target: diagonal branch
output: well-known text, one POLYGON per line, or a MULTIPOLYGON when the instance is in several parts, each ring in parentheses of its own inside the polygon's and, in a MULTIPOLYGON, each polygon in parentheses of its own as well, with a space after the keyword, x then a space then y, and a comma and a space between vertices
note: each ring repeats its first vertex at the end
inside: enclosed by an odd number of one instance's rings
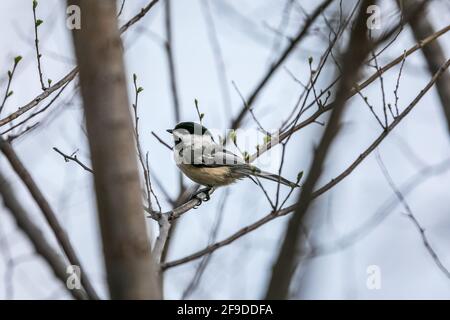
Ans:
MULTIPOLYGON (((364 81, 353 88, 348 97, 348 99, 350 98, 365 88, 373 82, 380 76, 392 68, 399 63, 403 62, 407 57, 418 50, 427 46, 441 36, 450 31, 450 25, 449 25, 421 40, 409 49, 387 64, 374 73, 364 81)), ((260 147, 257 152, 250 157, 250 162, 252 162, 258 157, 278 144, 286 139, 295 132, 303 128, 317 120, 320 116, 329 111, 332 110, 334 102, 332 102, 318 110, 305 120, 282 133, 277 139, 273 139, 266 144, 260 147)), ((311 105, 315 103, 314 100, 311 105)))
POLYGON ((342 66, 342 75, 336 95, 334 106, 321 140, 314 153, 314 157, 306 179, 303 185, 301 193, 295 206, 295 211, 289 221, 286 233, 280 251, 272 269, 272 274, 268 286, 266 294, 266 299, 285 299, 289 297, 289 289, 292 277, 296 268, 297 262, 297 255, 300 248, 299 238, 301 233, 300 227, 313 199, 313 190, 323 171, 323 166, 329 150, 334 140, 338 135, 341 124, 340 124, 348 95, 357 79, 359 70, 363 64, 366 57, 369 52, 368 48, 372 47, 367 36, 366 17, 365 10, 373 2, 370 0, 365 0, 360 4, 359 12, 352 30, 347 50, 343 57, 342 66))
MULTIPOLYGON (((175 123, 179 123, 181 121, 180 108, 179 97, 174 59, 173 44, 172 18, 171 0, 165 0, 165 28, 166 36, 165 47, 168 63, 172 102, 174 110, 175 123)), ((180 190, 184 189, 183 188, 183 176, 181 172, 179 172, 178 175, 180 190)))
POLYGON ((377 149, 376 158, 383 174, 389 185, 396 196, 406 211, 406 215, 413 223, 418 230, 421 236, 424 245, 426 249, 434 261, 437 266, 442 272, 446 277, 450 279, 450 274, 449 270, 445 267, 437 254, 429 242, 424 229, 420 224, 411 209, 405 198, 398 188, 394 182, 381 158, 381 157, 377 149))
MULTIPOLYGON (((37 253, 39 253, 49 265, 55 275, 63 284, 65 288, 67 288, 66 283, 67 279, 66 264, 46 240, 42 232, 28 215, 14 194, 10 186, 1 172, 0 173, 0 193, 3 199, 3 203, 10 211, 20 229, 27 235, 37 253)), ((82 289, 68 290, 69 292, 75 299, 83 300, 88 298, 87 294, 82 289)))
MULTIPOLYGON (((435 41, 428 46, 421 48, 428 67, 430 74, 434 74, 445 61, 446 59, 444 49, 438 41, 435 41)), ((445 119, 447 123, 448 129, 450 133, 450 72, 445 72, 436 83, 436 87, 445 119)), ((425 11, 424 14, 412 19, 408 22, 411 29, 416 40, 419 41, 429 35, 434 33, 434 28, 425 11)), ((403 6, 406 4, 406 1, 396 0, 400 10, 404 10, 403 6)), ((408 2, 414 4, 417 0, 408 2)))
POLYGON ((314 22, 327 7, 331 4, 333 0, 326 0, 317 7, 311 15, 309 15, 303 26, 292 40, 289 45, 280 56, 272 65, 265 75, 260 81, 255 88, 247 100, 247 106, 243 106, 240 112, 237 116, 232 122, 231 129, 237 129, 240 125, 250 108, 256 100, 269 81, 279 68, 296 48, 301 41, 307 34, 310 28, 314 22))
MULTIPOLYGON (((1 127, 14 120, 35 107, 42 101, 48 97, 54 92, 63 86, 67 83, 72 81, 78 73, 78 67, 75 67, 67 74, 52 86, 47 87, 45 91, 38 95, 34 98, 28 103, 23 106, 19 107, 17 110, 6 117, 0 120, 0 127, 1 127)), ((149 2, 145 7, 141 9, 139 13, 132 18, 125 24, 119 29, 121 34, 127 31, 130 27, 136 23, 146 15, 150 10, 159 0, 154 0, 149 2)))
MULTIPOLYGON (((3 153, 16 173, 21 179, 34 199, 44 215, 44 216, 71 264, 79 266, 81 270, 88 270, 83 268, 81 262, 76 253, 74 247, 73 247, 67 234, 59 222, 55 213, 30 174, 16 154, 10 143, 0 138, 0 148, 3 153)), ((99 298, 89 278, 85 273, 81 278, 81 282, 85 288, 86 291, 91 299, 99 299, 99 298)))
MULTIPOLYGON (((343 180, 365 160, 381 143, 389 134, 409 113, 418 103, 421 99, 431 88, 444 70, 448 69, 450 63, 449 59, 438 71, 429 82, 416 97, 395 120, 373 142, 370 146, 355 159, 353 163, 340 174, 325 185, 315 191, 312 195, 314 199, 326 192, 343 180)), ((295 210, 295 205, 291 205, 274 213, 272 212, 253 223, 241 229, 232 235, 203 249, 185 257, 172 261, 166 263, 162 265, 163 270, 173 267, 195 260, 201 257, 233 242, 245 235, 258 228, 275 219, 288 214, 295 210)), ((171 211, 178 216, 190 209, 186 209, 197 204, 197 200, 193 200, 171 211)))

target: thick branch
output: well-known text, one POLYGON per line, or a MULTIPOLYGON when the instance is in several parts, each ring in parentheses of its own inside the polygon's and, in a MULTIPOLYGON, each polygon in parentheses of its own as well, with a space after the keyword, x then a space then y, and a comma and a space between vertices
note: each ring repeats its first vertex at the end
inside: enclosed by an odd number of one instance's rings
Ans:
MULTIPOLYGON (((31 242, 37 253, 41 255, 43 259, 47 262, 57 278, 61 281, 64 287, 67 288, 66 283, 68 275, 66 272, 66 265, 59 255, 56 252, 47 241, 38 226, 34 224, 14 194, 10 186, 0 171, 0 193, 3 199, 3 203, 10 211, 20 229, 25 233, 31 242)), ((74 298, 83 300, 88 298, 87 294, 81 289, 68 290, 69 292, 74 298)))
MULTIPOLYGON (((79 266, 81 270, 85 271, 75 251, 74 247, 73 247, 67 234, 59 222, 55 213, 47 200, 36 183, 17 155, 9 142, 7 142, 0 138, 0 148, 12 167, 23 182, 41 210, 44 215, 58 242, 61 246, 71 264, 79 266)), ((99 298, 92 285, 87 275, 83 274, 81 281, 91 299, 99 299, 99 298)))
POLYGON ((366 20, 366 15, 365 10, 373 1, 367 0, 362 2, 357 18, 350 37, 350 42, 347 50, 343 58, 342 76, 339 84, 333 109, 320 142, 314 153, 314 157, 297 203, 295 212, 289 222, 285 237, 278 256, 272 270, 272 273, 266 295, 266 299, 285 299, 289 297, 289 289, 292 277, 296 268, 297 262, 297 257, 300 246, 299 240, 301 232, 300 227, 313 199, 313 190, 322 173, 324 163, 331 145, 338 134, 340 127, 340 120, 343 113, 347 97, 357 79, 359 69, 363 63, 368 53, 367 48, 371 46, 367 37, 366 20))
MULTIPOLYGON (((429 45, 422 48, 422 49, 430 74, 434 74, 446 60, 446 56, 442 47, 438 41, 435 41, 429 45)), ((444 72, 436 83, 436 87, 446 121, 450 133, 450 72, 444 72)), ((420 41, 425 38, 434 33, 434 28, 426 13, 423 14, 410 20, 409 24, 412 30, 414 36, 417 41, 420 41)), ((397 1, 402 11, 404 5, 402 0, 397 1)), ((418 1, 411 1, 413 4, 418 1)))
POLYGON ((120 34, 117 24, 115 1, 73 0, 68 3, 79 5, 83 13, 83 25, 81 29, 73 31, 75 51, 80 71, 80 83, 93 168, 98 211, 102 236, 104 257, 110 293, 113 299, 159 299, 162 295, 155 263, 152 257, 142 206, 141 191, 131 115, 129 111, 125 72, 120 34))

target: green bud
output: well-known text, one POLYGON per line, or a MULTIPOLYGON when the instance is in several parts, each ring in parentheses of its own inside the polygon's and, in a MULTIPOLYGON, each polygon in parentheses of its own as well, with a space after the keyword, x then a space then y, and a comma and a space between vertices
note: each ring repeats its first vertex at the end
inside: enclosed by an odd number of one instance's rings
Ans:
POLYGON ((16 66, 22 59, 22 56, 18 55, 20 56, 16 56, 14 59, 14 62, 16 66))
POLYGON ((39 27, 44 21, 40 19, 37 19, 35 25, 37 27, 39 27))
POLYGON ((33 0, 33 9, 37 9, 36 8, 38 4, 39 3, 35 0, 33 0))
POLYGON ((230 138, 235 145, 237 142, 237 135, 235 130, 232 130, 230 133, 230 138))
POLYGON ((138 87, 137 92, 138 93, 142 92, 144 89, 142 87, 138 87))
POLYGON ((250 158, 250 156, 248 152, 247 151, 243 151, 245 152, 243 153, 245 162, 248 162, 250 158))
POLYGON ((7 94, 7 97, 9 97, 13 95, 13 91, 9 91, 7 94))
POLYGON ((137 78, 137 76, 134 72, 133 77, 133 81, 136 82, 137 78))
POLYGON ((301 180, 304 172, 302 171, 300 171, 297 176, 297 182, 298 184, 301 180))
POLYGON ((48 86, 51 86, 52 80, 53 79, 48 79, 48 86))
POLYGON ((271 141, 271 136, 270 135, 266 135, 264 138, 264 143, 267 144, 271 141))
POLYGON ((313 58, 311 55, 308 59, 309 64, 312 64, 313 60, 313 58))

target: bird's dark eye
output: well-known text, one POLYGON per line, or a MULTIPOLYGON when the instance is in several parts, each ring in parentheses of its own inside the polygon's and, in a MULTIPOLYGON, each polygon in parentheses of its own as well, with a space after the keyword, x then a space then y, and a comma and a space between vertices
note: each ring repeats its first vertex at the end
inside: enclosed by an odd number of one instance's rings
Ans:
POLYGON ((174 136, 174 140, 175 144, 176 145, 181 142, 181 138, 178 136, 174 136))

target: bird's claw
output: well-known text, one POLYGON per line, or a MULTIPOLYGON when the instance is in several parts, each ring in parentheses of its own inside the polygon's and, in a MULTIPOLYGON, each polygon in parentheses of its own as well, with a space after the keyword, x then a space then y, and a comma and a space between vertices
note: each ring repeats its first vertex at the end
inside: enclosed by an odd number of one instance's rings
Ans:
POLYGON ((193 209, 197 209, 203 202, 206 202, 210 200, 210 188, 206 188, 208 189, 202 189, 192 195, 191 196, 189 200, 190 201, 196 199, 198 202, 194 207, 193 209))

